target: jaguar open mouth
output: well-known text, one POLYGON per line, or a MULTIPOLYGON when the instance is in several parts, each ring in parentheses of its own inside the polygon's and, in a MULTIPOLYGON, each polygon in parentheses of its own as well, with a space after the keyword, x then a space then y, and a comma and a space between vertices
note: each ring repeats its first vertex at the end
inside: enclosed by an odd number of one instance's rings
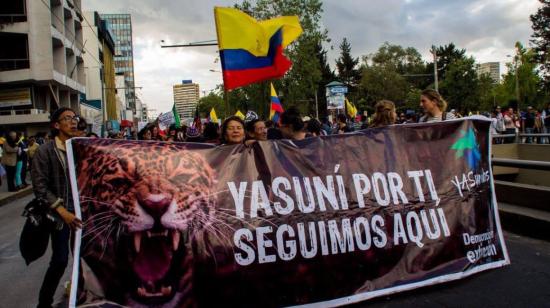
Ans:
POLYGON ((170 229, 152 229, 131 233, 132 237, 134 256, 131 267, 136 277, 135 289, 132 293, 135 299, 148 304, 165 302, 170 300, 178 290, 179 280, 181 276, 181 263, 183 251, 182 235, 179 230, 170 229))

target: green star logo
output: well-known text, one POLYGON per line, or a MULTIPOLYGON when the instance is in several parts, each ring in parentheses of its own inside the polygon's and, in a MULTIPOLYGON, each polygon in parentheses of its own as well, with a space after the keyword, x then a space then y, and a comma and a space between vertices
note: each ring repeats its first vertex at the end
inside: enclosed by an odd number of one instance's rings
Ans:
POLYGON ((470 167, 474 169, 478 166, 481 156, 477 142, 474 130, 470 127, 467 131, 461 130, 461 136, 450 148, 456 151, 455 157, 458 159, 464 157, 470 167))

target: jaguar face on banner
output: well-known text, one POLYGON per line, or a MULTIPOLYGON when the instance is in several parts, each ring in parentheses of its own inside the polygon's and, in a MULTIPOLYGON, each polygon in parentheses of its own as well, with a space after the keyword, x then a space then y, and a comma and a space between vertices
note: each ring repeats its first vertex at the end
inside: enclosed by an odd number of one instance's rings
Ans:
POLYGON ((256 142, 252 145, 220 146, 201 144, 78 138, 68 142, 74 200, 79 200, 76 207, 84 222, 82 233, 75 246, 74 286, 71 301, 93 306, 108 303, 134 307, 234 306, 283 306, 319 303, 330 306, 356 302, 378 296, 461 278, 480 271, 509 264, 498 216, 490 166, 489 122, 479 117, 432 124, 401 125, 296 141, 285 140, 256 142))

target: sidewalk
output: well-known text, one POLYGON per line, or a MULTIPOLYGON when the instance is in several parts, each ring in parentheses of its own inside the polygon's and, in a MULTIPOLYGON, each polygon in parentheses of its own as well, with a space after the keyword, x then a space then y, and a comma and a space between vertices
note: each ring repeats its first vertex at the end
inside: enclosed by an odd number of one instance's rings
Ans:
MULTIPOLYGON (((7 189, 0 189, 0 206, 2 206, 11 202, 17 199, 24 197, 33 193, 32 189, 32 185, 30 185, 25 188, 15 192, 8 192, 7 189)), ((3 183, 4 185, 2 186, 7 186, 3 183)))

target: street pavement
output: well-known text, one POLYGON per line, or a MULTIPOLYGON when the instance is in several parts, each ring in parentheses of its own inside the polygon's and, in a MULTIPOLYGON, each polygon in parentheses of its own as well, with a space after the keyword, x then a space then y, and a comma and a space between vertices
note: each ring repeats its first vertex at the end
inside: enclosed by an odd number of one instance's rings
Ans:
MULTIPOLYGON (((510 266, 478 274, 462 280, 435 286, 426 287, 353 305, 353 307, 497 307, 550 307, 550 242, 542 241, 506 232, 505 236, 512 262, 510 266)), ((27 196, 0 207, 0 283, 1 289, 0 308, 35 307, 39 289, 49 260, 50 253, 27 267, 19 253, 18 241, 24 221, 20 213, 33 196, 27 196)), ((56 302, 65 302, 62 282, 69 281, 69 268, 57 291, 56 302)))

